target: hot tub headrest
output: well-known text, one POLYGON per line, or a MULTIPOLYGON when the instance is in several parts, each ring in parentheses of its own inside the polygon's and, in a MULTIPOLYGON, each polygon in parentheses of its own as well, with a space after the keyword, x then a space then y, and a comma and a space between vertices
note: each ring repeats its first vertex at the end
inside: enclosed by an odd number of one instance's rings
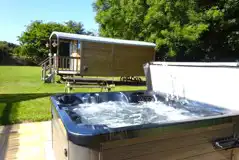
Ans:
POLYGON ((134 92, 136 93, 132 93, 129 97, 129 101, 132 103, 147 102, 156 101, 155 97, 153 95, 144 93, 145 92, 134 92))
POLYGON ((61 95, 57 97, 57 98, 61 104, 71 105, 80 104, 78 103, 83 103, 81 99, 74 95, 70 95, 64 94, 66 95, 61 95))

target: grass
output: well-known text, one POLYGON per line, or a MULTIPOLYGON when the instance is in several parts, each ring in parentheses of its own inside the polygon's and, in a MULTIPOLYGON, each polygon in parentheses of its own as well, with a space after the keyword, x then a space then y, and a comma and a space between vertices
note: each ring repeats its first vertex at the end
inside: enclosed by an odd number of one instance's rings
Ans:
MULTIPOLYGON (((36 67, 4 66, 0 66, 0 125, 4 125, 17 123, 48 120, 51 118, 50 109, 50 103, 49 96, 55 94, 64 92, 64 84, 44 84, 41 80, 41 67, 36 67)), ((114 91, 139 90, 147 89, 145 87, 125 86, 118 86, 111 90, 114 91)), ((100 89, 86 88, 77 88, 72 92, 100 92, 100 89)))

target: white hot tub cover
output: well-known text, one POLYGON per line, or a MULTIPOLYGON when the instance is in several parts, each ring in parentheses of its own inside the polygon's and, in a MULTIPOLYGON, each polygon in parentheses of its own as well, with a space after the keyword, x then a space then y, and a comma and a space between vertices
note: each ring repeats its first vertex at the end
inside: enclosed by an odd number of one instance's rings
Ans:
POLYGON ((189 99, 222 107, 235 110, 239 110, 238 103, 239 79, 239 70, 238 63, 230 62, 232 63, 193 63, 161 62, 152 62, 144 65, 144 69, 147 80, 147 86, 148 90, 157 92, 168 95, 172 95, 189 99))

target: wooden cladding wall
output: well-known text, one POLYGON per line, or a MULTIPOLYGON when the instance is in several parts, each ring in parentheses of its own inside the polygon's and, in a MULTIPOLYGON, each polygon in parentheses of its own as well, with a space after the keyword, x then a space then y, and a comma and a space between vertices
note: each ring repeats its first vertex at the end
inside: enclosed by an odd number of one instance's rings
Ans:
POLYGON ((81 47, 82 45, 81 66, 81 75, 98 76, 144 76, 143 68, 143 64, 148 62, 154 60, 154 55, 155 53, 154 48, 138 46, 134 46, 115 44, 110 44, 91 42, 82 42, 81 47), (88 69, 84 71, 84 67, 87 67, 88 69))
POLYGON ((81 59, 82 65, 81 71, 83 75, 96 76, 111 76, 112 68, 112 45, 110 44, 105 44, 90 42, 83 42, 82 47, 82 55, 81 59), (88 69, 84 71, 84 66, 88 68, 88 69))
POLYGON ((121 75, 123 74, 125 76, 142 76, 144 75, 143 68, 143 64, 154 60, 154 56, 155 52, 154 53, 154 48, 145 47, 139 46, 128 46, 118 45, 114 45, 114 67, 113 67, 115 72, 121 75))
POLYGON ((224 150, 214 148, 211 141, 214 138, 230 136, 233 132, 233 124, 225 124, 207 128, 202 128, 185 131, 174 133, 162 134, 157 137, 139 138, 128 140, 120 140, 119 143, 115 142, 108 142, 102 145, 102 154, 103 160, 111 160, 113 156, 115 160, 177 160, 212 160, 216 159, 225 160, 232 160, 232 149, 224 150))

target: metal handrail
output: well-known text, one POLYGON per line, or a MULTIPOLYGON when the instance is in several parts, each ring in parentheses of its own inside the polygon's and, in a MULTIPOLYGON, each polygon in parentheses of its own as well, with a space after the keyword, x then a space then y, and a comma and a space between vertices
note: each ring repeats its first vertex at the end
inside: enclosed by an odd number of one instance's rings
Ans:
POLYGON ((51 57, 46 58, 43 62, 41 62, 40 66, 41 64, 42 70, 42 75, 41 77, 44 81, 45 77, 46 79, 47 73, 49 70, 51 74, 52 73, 53 65, 52 64, 53 58, 51 57))
POLYGON ((37 65, 42 66, 45 62, 49 61, 49 57, 48 57, 37 65))

